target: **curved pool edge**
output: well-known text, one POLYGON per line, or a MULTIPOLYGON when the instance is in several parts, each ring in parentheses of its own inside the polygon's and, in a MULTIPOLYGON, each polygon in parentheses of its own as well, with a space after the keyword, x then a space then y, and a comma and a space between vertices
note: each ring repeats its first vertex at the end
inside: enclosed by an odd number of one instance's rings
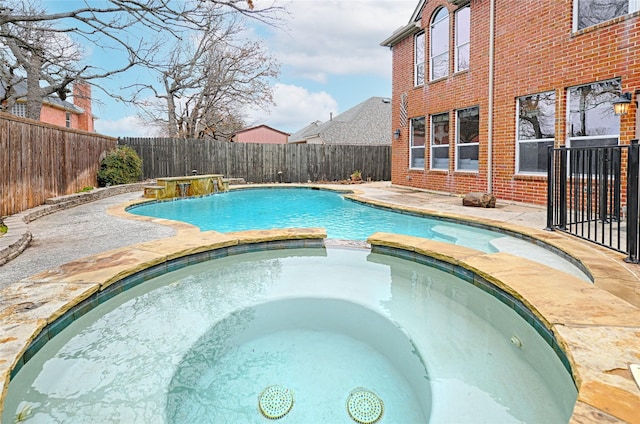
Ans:
POLYGON ((395 254, 406 259, 429 258, 451 265, 451 273, 463 275, 474 274, 474 285, 481 286, 484 279, 513 297, 524 305, 554 336, 563 352, 567 355, 578 391, 578 399, 571 421, 583 423, 607 421, 614 417, 625 422, 638 422, 637 407, 640 403, 640 391, 634 382, 629 369, 629 363, 637 363, 640 355, 640 309, 610 293, 595 286, 586 286, 582 280, 537 263, 502 252, 489 254, 470 249, 415 237, 384 233, 376 233, 367 240, 372 246, 372 252, 395 254))
MULTIPOLYGON (((582 281, 555 270, 503 253, 489 254, 462 247, 414 237, 377 233, 368 239, 374 252, 390 248, 402 253, 406 259, 418 257, 451 265, 452 272, 470 273, 488 281, 520 301, 551 331, 569 360, 578 391, 578 400, 572 418, 572 422, 600 422, 604 417, 633 422, 637 420, 634 407, 640 403, 640 392, 631 377, 627 365, 640 357, 640 309, 597 287, 585 285, 582 281)), ((224 249, 233 248, 235 254, 264 249, 280 249, 290 247, 322 247, 326 233, 321 229, 289 229, 285 230, 253 231, 232 234, 183 232, 177 236, 118 249, 78 260, 35 275, 0 291, 3 307, 0 322, 3 336, 0 340, 0 378, 3 384, 0 399, 1 410, 10 378, 17 371, 21 360, 25 360, 74 319, 72 308, 80 315, 108 298, 127 288, 126 283, 115 289, 115 283, 135 274, 150 278, 159 270, 163 272, 204 259, 219 257, 224 249)))
MULTIPOLYGON (((369 195, 366 188, 361 185, 293 184, 251 184, 243 186, 231 187, 231 191, 239 190, 269 188, 273 189, 294 188, 304 188, 331 191, 345 195, 346 198, 377 207, 449 221, 459 221, 476 227, 501 231, 506 234, 536 243, 542 247, 549 248, 572 262, 591 276, 594 285, 613 294, 621 299, 625 299, 640 308, 640 275, 633 271, 633 266, 624 262, 624 254, 590 243, 559 231, 548 231, 531 227, 525 227, 516 223, 491 219, 471 215, 476 208, 466 208, 471 214, 466 215, 449 211, 430 209, 428 203, 423 206, 409 206, 386 202, 369 195)), ((127 219, 135 219, 170 226, 178 231, 200 232, 199 228, 183 222, 132 214, 127 211, 130 207, 156 201, 143 198, 112 207, 108 210, 110 214, 127 219)))

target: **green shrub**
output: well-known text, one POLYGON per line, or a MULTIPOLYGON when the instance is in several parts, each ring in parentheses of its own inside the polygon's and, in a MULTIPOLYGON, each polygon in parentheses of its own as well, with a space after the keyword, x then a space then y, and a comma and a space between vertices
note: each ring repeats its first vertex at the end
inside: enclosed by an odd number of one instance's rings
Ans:
POLYGON ((142 176, 142 161, 134 150, 127 146, 119 146, 117 149, 109 153, 101 162, 97 177, 99 186, 103 186, 133 183, 139 181, 142 176))

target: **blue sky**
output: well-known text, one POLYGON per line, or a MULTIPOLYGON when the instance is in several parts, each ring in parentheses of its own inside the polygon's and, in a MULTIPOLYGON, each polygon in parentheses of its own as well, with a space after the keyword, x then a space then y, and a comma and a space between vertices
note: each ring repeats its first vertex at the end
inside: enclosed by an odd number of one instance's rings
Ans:
MULTIPOLYGON (((371 0, 367 1, 347 0, 291 0, 278 3, 288 9, 290 15, 285 18, 285 30, 280 30, 251 27, 247 37, 262 40, 269 51, 281 63, 281 76, 274 83, 274 99, 277 104, 268 111, 256 111, 249 114, 249 126, 264 124, 292 134, 315 120, 326 121, 332 112, 334 116, 373 96, 391 97, 391 51, 379 44, 400 27, 406 25, 419 0, 371 0)), ((139 121, 134 107, 116 103, 94 88, 96 124, 96 132, 114 136, 153 136, 152 130, 144 127, 139 121)), ((110 89, 116 90, 133 82, 137 77, 130 73, 118 76, 108 83, 110 89)), ((53 9, 78 8, 83 2, 76 0, 57 0, 53 9)), ((99 64, 114 58, 104 58, 104 53, 88 48, 89 60, 99 64)), ((254 0, 258 7, 262 1, 271 4, 271 0, 254 0)), ((49 0, 48 4, 52 6, 55 1, 49 0)))

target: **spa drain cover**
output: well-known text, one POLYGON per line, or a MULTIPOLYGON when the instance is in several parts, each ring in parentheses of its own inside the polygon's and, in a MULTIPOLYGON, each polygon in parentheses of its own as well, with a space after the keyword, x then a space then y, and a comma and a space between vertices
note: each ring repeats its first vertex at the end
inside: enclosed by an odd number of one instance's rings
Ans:
POLYGON ((347 411, 350 417, 356 422, 362 424, 372 424, 378 422, 382 417, 384 410, 384 405, 381 399, 374 393, 366 389, 358 388, 351 392, 347 400, 347 411))
POLYGON ((292 391, 279 385, 274 385, 266 388, 259 396, 259 410, 263 416, 269 419, 279 419, 286 415, 291 409, 293 405, 294 399, 292 391))

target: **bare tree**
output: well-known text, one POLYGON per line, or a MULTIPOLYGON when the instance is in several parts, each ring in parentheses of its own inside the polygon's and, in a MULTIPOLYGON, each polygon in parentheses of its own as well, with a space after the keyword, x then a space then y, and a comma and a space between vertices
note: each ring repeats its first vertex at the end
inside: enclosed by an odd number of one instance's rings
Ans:
POLYGON ((210 18, 211 25, 193 38, 179 42, 173 50, 173 54, 164 69, 158 69, 162 90, 152 85, 137 85, 141 93, 150 90, 160 102, 154 101, 140 103, 143 119, 165 129, 165 136, 185 138, 218 138, 229 139, 232 134, 244 126, 242 111, 248 107, 264 109, 273 104, 271 80, 279 75, 279 66, 260 42, 242 41, 238 38, 244 29, 238 19, 229 19, 219 14, 210 18))
POLYGON ((181 39, 192 32, 205 29, 209 26, 210 10, 214 8, 229 16, 239 14, 268 23, 277 22, 277 15, 282 8, 272 5, 258 9, 251 0, 208 0, 186 1, 156 0, 107 0, 99 6, 90 6, 88 2, 83 2, 83 7, 74 10, 56 13, 50 13, 36 4, 18 0, 0 0, 0 77, 5 86, 5 107, 15 102, 17 94, 11 87, 17 81, 27 81, 27 117, 38 119, 43 97, 56 92, 62 98, 66 97, 67 88, 73 81, 82 80, 99 87, 97 81, 126 71, 135 66, 155 67, 162 54, 161 46, 166 45, 169 40, 181 39), (77 47, 80 41, 89 42, 98 49, 123 51, 125 59, 110 69, 100 69, 87 64, 81 65, 81 50, 77 47))

